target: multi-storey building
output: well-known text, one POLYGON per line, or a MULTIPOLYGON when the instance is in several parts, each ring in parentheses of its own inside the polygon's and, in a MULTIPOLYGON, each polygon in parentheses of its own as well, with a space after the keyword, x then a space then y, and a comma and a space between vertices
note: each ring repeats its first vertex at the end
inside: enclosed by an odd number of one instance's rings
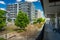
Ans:
POLYGON ((41 10, 35 10, 35 18, 40 18, 44 16, 41 14, 43 14, 41 10))
POLYGON ((35 20, 37 20, 38 14, 38 10, 35 10, 35 20))
POLYGON ((10 20, 14 21, 17 15, 17 4, 8 4, 7 7, 7 13, 8 11, 7 15, 7 19, 10 20))
POLYGON ((7 6, 8 18, 12 20, 13 22, 15 20, 17 15, 19 11, 20 10, 21 10, 26 13, 27 13, 28 16, 31 22, 32 22, 35 17, 35 7, 33 3, 29 2, 17 2, 19 3, 9 4, 7 6))

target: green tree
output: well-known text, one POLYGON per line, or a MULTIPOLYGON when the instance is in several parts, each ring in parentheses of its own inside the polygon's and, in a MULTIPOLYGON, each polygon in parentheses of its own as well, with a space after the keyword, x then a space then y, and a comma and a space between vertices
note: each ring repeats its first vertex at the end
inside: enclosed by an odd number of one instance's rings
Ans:
POLYGON ((20 10, 15 21, 15 25, 21 28, 23 28, 27 27, 27 24, 29 24, 29 20, 28 16, 25 12, 21 11, 20 10))
POLYGON ((2 29, 6 24, 6 17, 5 14, 6 16, 6 11, 2 10, 0 10, 0 30, 2 30, 2 29))

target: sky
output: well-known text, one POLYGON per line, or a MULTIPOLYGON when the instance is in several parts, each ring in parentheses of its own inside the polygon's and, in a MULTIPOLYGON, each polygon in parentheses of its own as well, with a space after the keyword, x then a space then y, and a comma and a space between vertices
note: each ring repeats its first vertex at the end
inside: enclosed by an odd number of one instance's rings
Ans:
POLYGON ((38 9, 36 10, 40 9, 42 11, 43 10, 41 4, 42 3, 38 0, 0 0, 0 8, 2 9, 6 9, 6 5, 10 3, 20 2, 20 1, 24 2, 25 1, 29 2, 33 2, 35 6, 35 9, 38 9))

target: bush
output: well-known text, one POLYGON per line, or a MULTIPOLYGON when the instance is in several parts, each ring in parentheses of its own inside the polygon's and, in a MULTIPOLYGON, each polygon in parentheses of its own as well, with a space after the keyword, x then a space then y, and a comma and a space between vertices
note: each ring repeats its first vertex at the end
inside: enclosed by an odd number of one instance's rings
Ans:
POLYGON ((45 22, 45 19, 43 18, 38 18, 37 21, 38 23, 45 22))
POLYGON ((33 22, 33 24, 36 24, 38 22, 33 22))

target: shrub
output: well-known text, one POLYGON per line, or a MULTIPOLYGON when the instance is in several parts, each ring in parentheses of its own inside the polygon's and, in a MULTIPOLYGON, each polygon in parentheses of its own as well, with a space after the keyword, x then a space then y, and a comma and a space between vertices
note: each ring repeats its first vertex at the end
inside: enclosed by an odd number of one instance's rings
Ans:
POLYGON ((45 19, 43 18, 38 18, 37 21, 38 23, 45 22, 45 19))

